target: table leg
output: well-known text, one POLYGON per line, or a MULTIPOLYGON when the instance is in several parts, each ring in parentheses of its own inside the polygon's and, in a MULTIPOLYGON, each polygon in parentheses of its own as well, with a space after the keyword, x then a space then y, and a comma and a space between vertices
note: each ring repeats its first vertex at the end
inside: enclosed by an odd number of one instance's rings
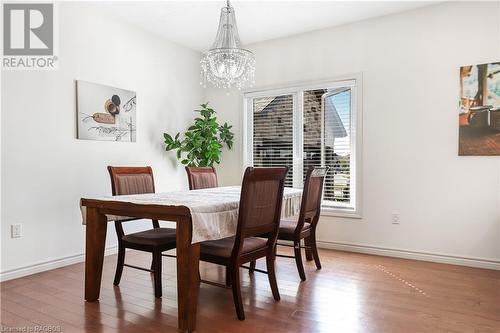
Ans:
POLYGON ((107 219, 105 215, 99 213, 98 208, 87 208, 86 215, 86 242, 85 265, 85 300, 90 301, 97 301, 99 298, 103 264, 107 226, 107 219))
POLYGON ((178 312, 178 325, 180 330, 189 332, 193 332, 196 327, 196 318, 198 297, 199 285, 199 263, 200 247, 199 243, 195 244, 191 244, 192 234, 192 223, 190 218, 183 218, 177 221, 176 240, 177 270, 178 312))

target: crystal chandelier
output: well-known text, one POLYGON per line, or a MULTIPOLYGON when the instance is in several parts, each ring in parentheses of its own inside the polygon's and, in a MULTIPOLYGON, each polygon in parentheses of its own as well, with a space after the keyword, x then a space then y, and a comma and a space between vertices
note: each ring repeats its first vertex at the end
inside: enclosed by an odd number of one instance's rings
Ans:
POLYGON ((234 8, 230 6, 229 0, 228 0, 226 7, 222 8, 220 18, 219 25, 215 41, 212 46, 204 55, 201 61, 201 74, 202 80, 201 84, 205 87, 208 80, 217 88, 230 88, 235 87, 239 89, 243 88, 247 83, 251 86, 254 82, 255 64, 255 59, 254 55, 251 51, 241 48, 241 44, 236 23, 234 8))

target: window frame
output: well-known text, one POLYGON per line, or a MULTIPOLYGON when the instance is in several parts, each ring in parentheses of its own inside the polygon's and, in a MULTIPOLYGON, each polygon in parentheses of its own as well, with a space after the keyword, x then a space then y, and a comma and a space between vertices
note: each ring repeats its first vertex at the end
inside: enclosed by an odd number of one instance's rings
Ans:
MULTIPOLYGON (((320 81, 295 83, 283 85, 265 86, 243 91, 243 138, 242 142, 243 160, 243 170, 248 166, 253 165, 253 99, 278 95, 293 95, 293 167, 301 171, 303 160, 303 127, 304 123, 303 116, 303 92, 309 90, 339 88, 350 86, 351 90, 351 142, 351 156, 355 159, 350 161, 351 175, 354 175, 354 184, 350 184, 354 189, 354 194, 352 200, 354 208, 335 207, 322 205, 321 215, 351 218, 362 218, 362 146, 362 74, 360 73, 320 81)), ((302 188, 303 176, 299 171, 293 175, 293 186, 302 188)))

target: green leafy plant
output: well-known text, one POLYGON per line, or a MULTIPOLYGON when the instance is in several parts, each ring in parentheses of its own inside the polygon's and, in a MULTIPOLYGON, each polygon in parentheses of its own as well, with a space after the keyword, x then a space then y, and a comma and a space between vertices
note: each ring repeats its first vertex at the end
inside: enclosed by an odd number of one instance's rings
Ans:
POLYGON ((201 115, 194 119, 194 123, 184 134, 184 139, 180 139, 180 132, 173 137, 169 133, 164 133, 165 145, 166 151, 176 150, 176 157, 180 160, 182 164, 189 166, 211 166, 215 163, 220 163, 222 149, 225 143, 229 149, 232 149, 234 134, 231 130, 232 126, 225 123, 221 125, 217 122, 216 113, 213 109, 208 106, 208 103, 203 103, 200 110, 194 110, 201 115))

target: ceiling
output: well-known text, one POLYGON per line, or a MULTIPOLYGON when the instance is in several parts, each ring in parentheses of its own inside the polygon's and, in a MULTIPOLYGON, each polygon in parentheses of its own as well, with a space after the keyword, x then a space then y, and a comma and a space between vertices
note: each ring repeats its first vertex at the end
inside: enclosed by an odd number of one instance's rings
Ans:
MULTIPOLYGON (((251 1, 237 0, 231 2, 235 10, 240 35, 243 45, 325 28, 431 5, 437 1, 251 1)), ((214 39, 218 25, 220 9, 225 5, 225 1, 207 1, 150 1, 114 2, 95 2, 91 4, 100 10, 124 20, 145 30, 187 47, 200 51, 208 50, 214 39)))

